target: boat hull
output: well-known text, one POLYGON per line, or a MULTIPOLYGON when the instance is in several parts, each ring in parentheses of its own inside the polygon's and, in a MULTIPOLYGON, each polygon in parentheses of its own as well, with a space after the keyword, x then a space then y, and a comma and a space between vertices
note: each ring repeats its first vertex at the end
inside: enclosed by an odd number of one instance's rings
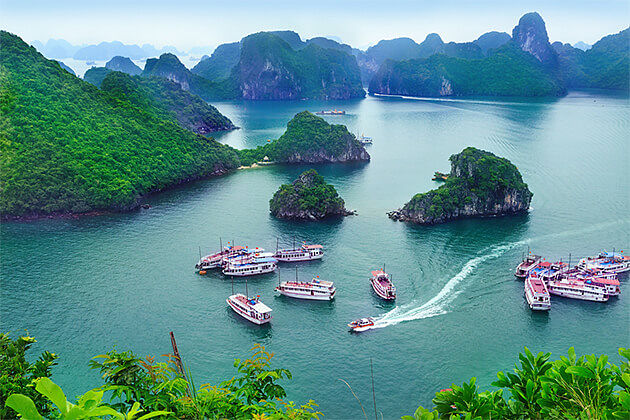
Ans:
POLYGON ((294 257, 285 257, 278 255, 275 256, 276 259, 281 262, 298 262, 315 260, 323 258, 323 254, 318 255, 314 255, 306 254, 305 255, 294 257))
POLYGON ((260 319, 253 317, 245 311, 240 308, 233 303, 230 299, 226 299, 226 301, 235 313, 239 315, 245 319, 253 323, 258 325, 262 325, 270 322, 272 318, 273 317, 271 317, 264 319, 260 319))
POLYGON ((292 291, 282 290, 276 287, 276 291, 282 295, 292 298, 308 300, 328 301, 333 300, 336 293, 335 291, 328 295, 324 294, 314 294, 300 293, 292 291))
POLYGON ((223 270, 223 274, 226 275, 238 277, 242 277, 258 275, 270 273, 274 272, 277 267, 275 264, 271 267, 266 268, 258 267, 252 270, 244 271, 233 271, 228 268, 223 270))
POLYGON ((373 291, 381 298, 385 300, 393 300, 397 299, 395 294, 392 296, 387 294, 387 292, 382 289, 378 283, 378 281, 371 277, 370 281, 373 291))
POLYGON ((583 294, 575 292, 559 290, 551 289, 550 288, 549 293, 551 294, 563 297, 581 300, 591 301, 604 302, 608 301, 608 295, 601 294, 587 293, 583 294))
POLYGON ((547 311, 551 309, 551 305, 550 301, 546 302, 541 302, 536 300, 529 290, 525 290, 525 296, 529 306, 531 310, 538 311, 547 311))

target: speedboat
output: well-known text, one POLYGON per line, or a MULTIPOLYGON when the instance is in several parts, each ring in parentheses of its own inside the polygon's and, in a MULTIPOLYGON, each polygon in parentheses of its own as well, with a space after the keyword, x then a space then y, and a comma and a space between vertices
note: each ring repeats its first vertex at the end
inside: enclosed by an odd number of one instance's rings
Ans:
POLYGON ((356 332, 360 332, 365 331, 373 327, 374 325, 374 319, 370 317, 366 317, 368 318, 363 318, 355 320, 348 324, 347 324, 351 331, 356 332))

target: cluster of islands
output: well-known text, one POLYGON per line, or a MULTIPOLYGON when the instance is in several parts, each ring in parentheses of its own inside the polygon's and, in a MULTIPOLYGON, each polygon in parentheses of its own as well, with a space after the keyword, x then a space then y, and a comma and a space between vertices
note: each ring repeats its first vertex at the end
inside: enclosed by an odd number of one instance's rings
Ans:
MULTIPOLYGON (((602 88, 628 91, 630 29, 605 37, 585 51, 559 42, 550 43, 542 18, 536 12, 524 15, 511 33, 490 32, 469 43, 444 43, 438 34, 431 34, 420 44, 406 37, 382 41, 364 51, 324 38, 303 39, 292 31, 260 32, 221 46, 190 70, 171 51, 147 60, 143 70, 128 57, 115 56, 103 67, 92 67, 81 80, 61 63, 44 57, 38 50, 10 32, 0 31, 0 142, 1 148, 0 213, 3 219, 28 219, 48 216, 133 210, 141 205, 143 197, 181 183, 224 174, 261 161, 279 164, 310 164, 370 161, 370 154, 344 125, 331 124, 306 110, 295 115, 280 138, 254 149, 239 150, 213 140, 211 133, 238 128, 208 102, 219 100, 246 100, 353 99, 369 94, 424 96, 558 96, 573 88, 602 88)), ((440 188, 413 196, 404 206, 387 214, 394 220, 431 224, 466 217, 509 214, 528 210, 532 195, 514 164, 489 152, 468 148, 451 157, 451 171, 440 188)), ((270 211, 275 217, 317 220, 328 217, 352 214, 335 190, 315 172, 306 170, 292 185, 282 185, 270 201, 270 211)))

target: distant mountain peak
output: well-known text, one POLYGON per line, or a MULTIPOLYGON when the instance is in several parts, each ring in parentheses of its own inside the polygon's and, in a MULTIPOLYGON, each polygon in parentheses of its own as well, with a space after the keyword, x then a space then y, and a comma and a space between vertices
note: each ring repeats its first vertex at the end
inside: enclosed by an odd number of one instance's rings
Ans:
POLYGON ((586 51, 593 47, 593 46, 582 41, 579 41, 572 45, 572 46, 583 51, 586 51))
POLYGON ((544 20, 537 12, 530 12, 521 17, 518 24, 513 30, 512 37, 514 42, 518 45, 521 50, 528 52, 538 59, 541 62, 545 64, 552 64, 558 59, 550 44, 544 20))
POLYGON ((422 44, 443 44, 443 41, 439 34, 435 33, 429 33, 426 37, 422 44))

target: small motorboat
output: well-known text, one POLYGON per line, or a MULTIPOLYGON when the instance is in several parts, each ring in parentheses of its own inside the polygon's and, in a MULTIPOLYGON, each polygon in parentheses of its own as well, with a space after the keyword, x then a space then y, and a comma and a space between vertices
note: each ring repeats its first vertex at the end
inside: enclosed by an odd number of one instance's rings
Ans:
POLYGON ((372 328, 375 324, 374 323, 374 319, 370 317, 366 317, 368 318, 363 318, 355 320, 348 324, 347 324, 351 331, 356 332, 360 332, 365 331, 372 328))

